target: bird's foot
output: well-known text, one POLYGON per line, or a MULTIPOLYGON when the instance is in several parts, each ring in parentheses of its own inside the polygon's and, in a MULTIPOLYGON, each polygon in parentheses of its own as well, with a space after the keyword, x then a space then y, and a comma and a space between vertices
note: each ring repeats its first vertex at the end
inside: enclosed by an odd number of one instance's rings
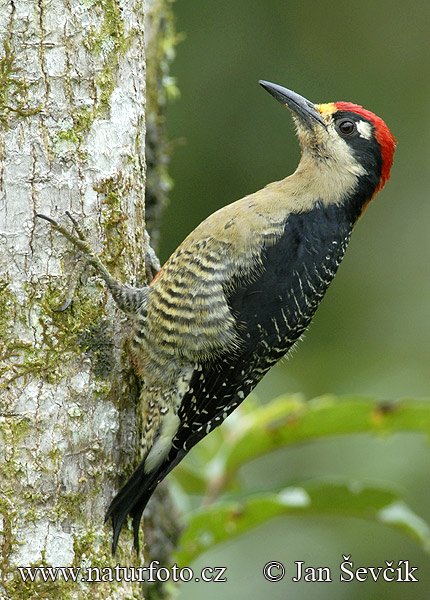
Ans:
POLYGON ((78 222, 68 210, 66 214, 71 221, 76 234, 66 228, 51 217, 40 213, 35 216, 49 222, 51 226, 75 246, 83 255, 79 260, 72 272, 65 301, 56 311, 60 312, 66 310, 70 305, 72 301, 76 286, 82 274, 90 263, 109 284, 112 280, 109 272, 98 256, 94 252, 83 231, 78 222))

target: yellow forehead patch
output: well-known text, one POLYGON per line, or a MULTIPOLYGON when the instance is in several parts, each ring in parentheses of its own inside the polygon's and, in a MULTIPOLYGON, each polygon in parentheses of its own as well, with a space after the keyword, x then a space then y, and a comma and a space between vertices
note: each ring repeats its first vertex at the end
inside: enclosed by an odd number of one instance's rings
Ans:
POLYGON ((322 116, 329 116, 333 114, 338 110, 334 103, 327 103, 323 104, 320 104, 316 105, 317 110, 319 111, 322 116))

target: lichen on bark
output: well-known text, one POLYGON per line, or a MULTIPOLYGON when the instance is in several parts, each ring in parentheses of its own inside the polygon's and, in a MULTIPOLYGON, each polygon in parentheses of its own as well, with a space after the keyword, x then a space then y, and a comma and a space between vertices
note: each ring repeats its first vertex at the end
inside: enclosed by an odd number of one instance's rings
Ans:
POLYGON ((20 72, 22 68, 16 64, 15 55, 8 39, 3 38, 3 56, 0 57, 0 125, 7 129, 12 118, 27 117, 36 114, 40 109, 40 105, 32 108, 28 104, 26 94, 28 87, 28 83, 19 77, 20 72))
MULTIPOLYGON (((13 0, 0 10, 0 81, 4 84, 0 94, 0 459, 2 482, 0 493, 0 596, 10 600, 39 597, 77 598, 139 598, 141 593, 139 584, 105 581, 90 584, 63 582, 23 581, 16 569, 19 565, 75 566, 129 564, 139 559, 133 554, 131 536, 124 535, 115 560, 110 554, 110 529, 102 524, 106 507, 120 483, 119 473, 129 474, 139 458, 139 384, 130 363, 127 342, 128 326, 97 277, 86 270, 77 286, 72 306, 65 312, 57 312, 77 256, 67 243, 34 217, 38 211, 60 218, 66 209, 81 219, 92 242, 117 278, 138 285, 150 277, 151 269, 144 270, 149 238, 144 234, 145 145, 145 73, 143 3, 139 0, 67 0, 57 2, 13 0)), ((170 12, 170 1, 162 0, 146 5, 146 29, 170 12)), ((173 513, 165 510, 162 520, 150 518, 148 540, 156 537, 173 513)), ((163 30, 149 31, 155 44, 162 44, 163 30)), ((168 522, 170 544, 174 544, 174 527, 168 522)), ((167 60, 163 52, 151 54, 153 60, 167 60)), ((162 492, 158 497, 161 508, 166 500, 162 492)), ((147 41, 149 55, 153 46, 147 41)))

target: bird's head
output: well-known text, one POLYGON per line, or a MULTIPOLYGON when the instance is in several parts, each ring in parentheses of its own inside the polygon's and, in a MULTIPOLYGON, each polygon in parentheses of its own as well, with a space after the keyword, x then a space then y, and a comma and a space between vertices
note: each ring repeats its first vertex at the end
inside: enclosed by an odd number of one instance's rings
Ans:
POLYGON ((292 113, 302 150, 302 159, 296 172, 311 175, 320 186, 322 202, 341 202, 345 197, 360 196, 362 202, 361 213, 367 204, 389 179, 396 142, 389 129, 381 118, 358 105, 347 102, 336 102, 321 104, 314 104, 298 94, 281 86, 261 80, 260 85, 280 102, 289 108, 292 113))

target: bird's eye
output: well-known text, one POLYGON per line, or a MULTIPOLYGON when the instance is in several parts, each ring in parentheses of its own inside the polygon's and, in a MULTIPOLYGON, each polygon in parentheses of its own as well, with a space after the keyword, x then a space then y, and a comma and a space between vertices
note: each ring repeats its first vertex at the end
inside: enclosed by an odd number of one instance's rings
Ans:
POLYGON ((345 135, 346 136, 351 135, 356 129, 355 123, 349 119, 345 119, 338 122, 338 128, 341 134, 345 135))

